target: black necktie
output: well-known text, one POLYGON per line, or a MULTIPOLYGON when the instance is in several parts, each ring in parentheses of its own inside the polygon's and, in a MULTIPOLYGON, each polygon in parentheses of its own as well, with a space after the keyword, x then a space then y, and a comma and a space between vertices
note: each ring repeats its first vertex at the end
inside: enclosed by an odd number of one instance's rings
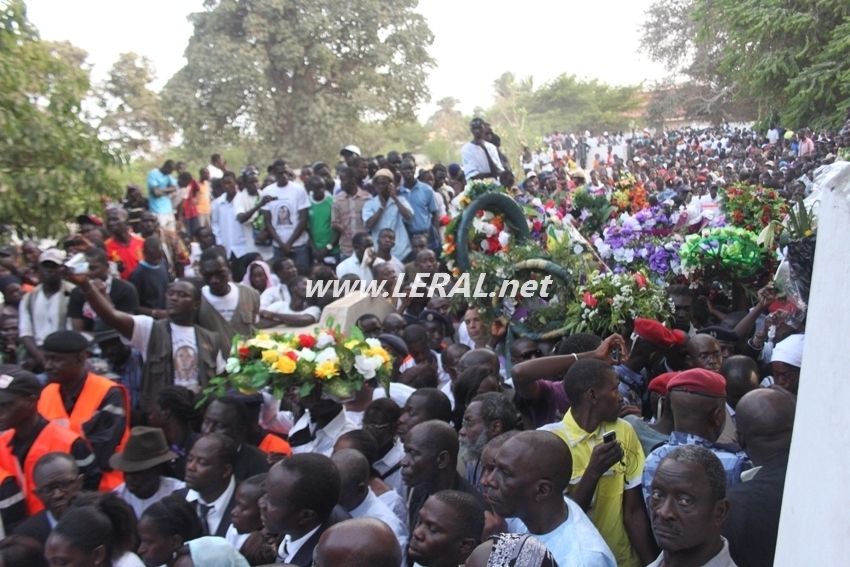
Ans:
POLYGON ((207 518, 209 512, 212 508, 212 506, 203 504, 199 501, 197 502, 198 508, 198 513, 201 525, 202 535, 207 536, 211 535, 211 533, 207 518))

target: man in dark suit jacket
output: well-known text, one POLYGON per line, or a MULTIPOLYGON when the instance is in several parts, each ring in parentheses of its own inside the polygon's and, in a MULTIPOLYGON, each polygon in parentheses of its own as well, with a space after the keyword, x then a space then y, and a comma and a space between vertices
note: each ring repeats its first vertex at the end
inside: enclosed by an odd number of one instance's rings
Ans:
POLYGON ((190 451, 187 458, 185 480, 187 487, 174 493, 183 497, 194 506, 201 523, 203 535, 224 537, 231 524, 231 512, 235 506, 236 481, 233 470, 237 455, 236 444, 227 436, 217 433, 211 433, 198 439, 190 451))
POLYGON ((740 400, 736 408, 736 426, 740 444, 756 467, 741 476, 745 481, 727 490, 727 497, 730 502, 729 512, 722 527, 722 535, 728 540, 730 555, 738 567, 769 567, 773 565, 796 403, 794 395, 778 387, 758 389, 748 393, 740 400))
POLYGON ((285 536, 278 550, 278 562, 308 567, 312 564, 314 549, 323 533, 332 525, 351 518, 349 514, 337 505, 341 490, 341 481, 338 471, 330 458, 314 453, 304 453, 290 456, 275 464, 269 472, 266 482, 266 494, 261 498, 259 503, 263 525, 268 532, 285 536))
POLYGON ((201 428, 202 434, 217 433, 230 437, 237 445, 237 456, 233 472, 237 482, 241 482, 253 476, 266 473, 270 470, 266 453, 244 441, 248 430, 248 410, 243 402, 232 397, 222 397, 214 400, 207 406, 201 428))

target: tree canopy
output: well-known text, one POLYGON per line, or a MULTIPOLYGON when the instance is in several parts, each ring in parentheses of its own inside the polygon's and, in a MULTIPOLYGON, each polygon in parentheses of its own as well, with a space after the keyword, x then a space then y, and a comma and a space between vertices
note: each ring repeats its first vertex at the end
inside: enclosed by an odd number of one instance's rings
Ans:
POLYGON ((189 16, 195 30, 185 53, 188 64, 168 82, 162 94, 167 112, 190 146, 225 148, 239 138, 259 140, 268 158, 283 155, 298 161, 336 155, 340 147, 350 143, 362 120, 387 119, 410 122, 418 105, 430 98, 425 82, 427 71, 434 63, 427 50, 434 38, 424 18, 414 11, 418 0, 308 0, 205 0, 205 11, 189 16))
POLYGON ((120 159, 99 140, 95 129, 85 118, 80 103, 90 88, 88 73, 81 67, 86 53, 68 44, 53 44, 42 41, 27 19, 23 0, 11 0, 0 13, 0 147, 0 218, 23 235, 56 235, 66 232, 65 220, 88 210, 93 210, 103 194, 115 193, 117 186, 108 173, 107 166, 119 164, 120 159))

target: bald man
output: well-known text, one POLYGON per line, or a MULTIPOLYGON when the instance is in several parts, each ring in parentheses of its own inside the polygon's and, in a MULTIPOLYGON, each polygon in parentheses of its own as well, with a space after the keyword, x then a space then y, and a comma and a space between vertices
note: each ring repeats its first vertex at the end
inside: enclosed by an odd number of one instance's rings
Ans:
POLYGON ((743 396, 737 406, 737 429, 741 444, 756 468, 742 475, 744 482, 729 489, 727 493, 730 503, 730 510, 721 532, 729 541, 730 554, 739 567, 771 567, 773 562, 796 407, 795 397, 785 390, 777 386, 754 390, 743 396))
POLYGON ((482 365, 489 365, 493 370, 494 374, 501 374, 501 368, 499 356, 492 350, 484 348, 478 348, 469 351, 462 356, 456 367, 458 375, 471 366, 482 365))
POLYGON ((323 533, 315 549, 314 567, 399 567, 402 563, 402 552, 392 531, 385 523, 373 518, 360 518, 344 521, 331 527, 323 533))
POLYGON ((482 481, 486 497, 496 514, 506 518, 516 518, 521 522, 511 523, 514 528, 533 535, 551 551, 559 565, 568 565, 580 567, 614 567, 617 561, 597 529, 577 504, 563 496, 568 485, 573 464, 569 447, 553 433, 542 431, 527 431, 516 435, 505 442, 496 455, 494 468, 482 481))
POLYGON ((444 421, 431 420, 416 425, 407 432, 404 441, 405 455, 401 462, 402 479, 412 490, 409 500, 409 526, 416 526, 421 508, 429 496, 443 490, 456 490, 470 494, 484 502, 483 497, 457 471, 459 444, 458 435, 454 428, 444 421))
POLYGON ((409 531, 394 513, 369 487, 370 467, 368 460, 360 451, 353 449, 344 449, 334 453, 331 457, 340 474, 341 480, 341 490, 339 504, 354 518, 373 518, 383 522, 392 529, 404 557, 407 548, 409 531))
POLYGON ((759 387, 760 381, 758 366, 751 357, 740 355, 728 357, 722 364, 719 373, 726 379, 726 423, 717 442, 721 444, 738 444, 735 424, 737 403, 746 393, 759 387))

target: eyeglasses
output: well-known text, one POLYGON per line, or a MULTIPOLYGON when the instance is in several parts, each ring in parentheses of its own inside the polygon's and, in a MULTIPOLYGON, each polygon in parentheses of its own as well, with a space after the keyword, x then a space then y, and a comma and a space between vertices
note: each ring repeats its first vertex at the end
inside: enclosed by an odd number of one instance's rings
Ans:
POLYGON ((541 349, 537 349, 535 350, 526 352, 519 355, 515 358, 523 360, 528 360, 539 357, 543 355, 541 349))

